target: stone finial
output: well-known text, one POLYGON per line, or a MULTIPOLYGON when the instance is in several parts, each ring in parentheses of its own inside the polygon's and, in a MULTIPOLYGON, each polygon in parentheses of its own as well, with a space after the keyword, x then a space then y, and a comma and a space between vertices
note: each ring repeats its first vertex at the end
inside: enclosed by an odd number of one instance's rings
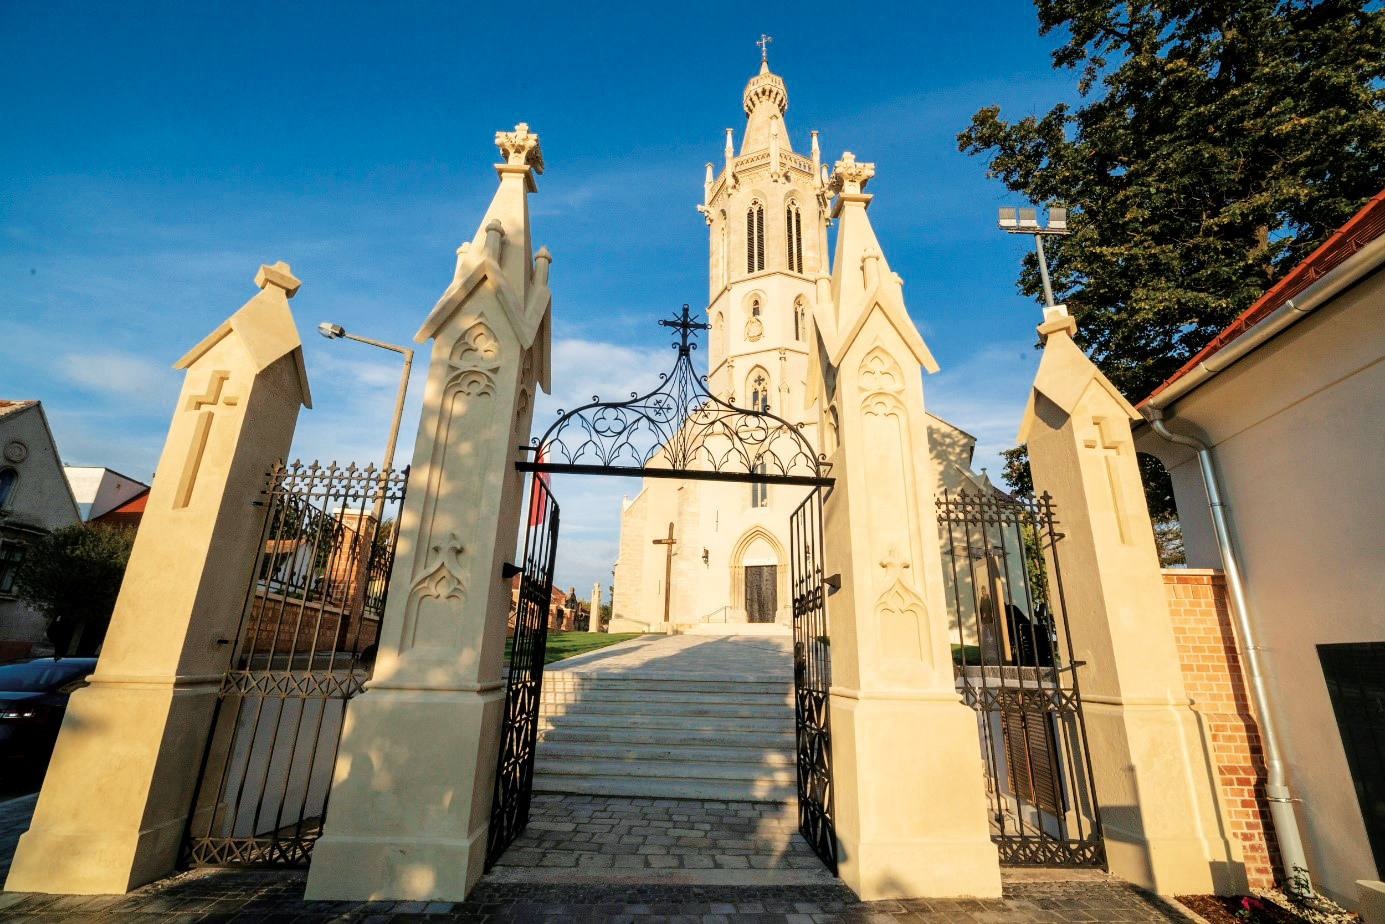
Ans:
POLYGON ((551 252, 544 245, 534 256, 533 281, 535 285, 544 286, 548 285, 549 271, 552 260, 551 252))
POLYGON ((1047 344, 1048 338, 1054 334, 1064 334, 1070 338, 1075 336, 1078 328, 1075 319, 1068 315, 1065 306, 1059 305, 1045 311, 1045 321, 1036 328, 1041 344, 1047 344))
POLYGON ((857 162, 851 151, 843 152, 842 158, 836 162, 831 178, 830 187, 836 192, 844 194, 861 194, 867 183, 875 175, 875 164, 869 163, 857 162))
POLYGON ((868 247, 862 256, 862 263, 866 289, 873 289, 880 281, 879 266, 881 255, 878 250, 873 247, 868 247))
POLYGON ((293 298, 302 283, 291 274, 289 264, 283 261, 278 261, 272 266, 262 265, 255 277, 255 283, 261 289, 265 289, 268 285, 272 284, 284 290, 286 297, 293 298))
POLYGON ((506 164, 531 167, 536 174, 543 174, 544 166, 538 135, 529 131, 527 123, 517 123, 514 132, 496 132, 495 142, 506 164))
POLYGON ((485 228, 486 237, 485 248, 487 256, 498 262, 500 258, 504 231, 502 223, 497 219, 492 219, 485 228))

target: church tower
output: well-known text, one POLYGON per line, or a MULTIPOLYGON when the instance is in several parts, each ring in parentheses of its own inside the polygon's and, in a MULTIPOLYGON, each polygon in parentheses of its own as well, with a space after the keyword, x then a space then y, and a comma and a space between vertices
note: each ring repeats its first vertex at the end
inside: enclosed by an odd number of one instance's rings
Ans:
MULTIPOLYGON (((767 410, 801 427, 805 439, 818 448, 818 419, 806 409, 814 302, 828 291, 827 197, 816 133, 812 133, 810 158, 796 154, 784 119, 789 99, 783 79, 771 72, 763 51, 760 70, 746 85, 742 101, 746 120, 738 153, 734 129, 727 130, 723 168, 707 163, 701 211, 709 230, 708 388, 717 398, 739 407, 767 410)), ((611 631, 661 631, 664 608, 677 626, 760 623, 768 631, 787 632, 791 619, 787 543, 789 514, 805 495, 802 488, 776 485, 646 479, 639 494, 623 508, 611 631)))
POLYGON ((714 164, 707 163, 702 212, 709 228, 709 388, 716 396, 738 406, 765 409, 794 422, 802 421, 812 305, 815 300, 815 276, 827 272, 825 190, 816 131, 812 133, 810 159, 795 153, 784 118, 789 102, 784 80, 770 71, 763 50, 760 71, 747 84, 742 97, 746 123, 738 154, 734 148, 734 130, 727 129, 723 168, 714 176, 714 164))

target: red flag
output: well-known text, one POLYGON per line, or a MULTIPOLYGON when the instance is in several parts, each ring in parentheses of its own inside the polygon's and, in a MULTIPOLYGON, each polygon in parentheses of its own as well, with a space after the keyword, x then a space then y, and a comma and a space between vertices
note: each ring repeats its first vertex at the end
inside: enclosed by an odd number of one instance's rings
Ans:
MULTIPOLYGON (((537 484, 541 483, 546 490, 550 483, 550 475, 546 472, 537 472, 531 485, 530 508, 528 520, 528 525, 532 526, 542 524, 546 505, 541 501, 541 493, 537 484)), ((536 455, 536 462, 542 464, 545 460, 544 446, 540 446, 536 455)))

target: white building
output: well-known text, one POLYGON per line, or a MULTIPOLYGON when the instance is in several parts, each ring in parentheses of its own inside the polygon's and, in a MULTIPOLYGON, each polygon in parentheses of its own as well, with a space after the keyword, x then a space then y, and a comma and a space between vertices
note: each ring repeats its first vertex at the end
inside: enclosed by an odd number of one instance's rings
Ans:
MULTIPOLYGON (((815 131, 806 157, 795 152, 784 117, 789 102, 785 83, 763 63, 742 94, 747 121, 738 152, 728 129, 722 169, 707 163, 702 212, 709 230, 708 386, 713 395, 736 406, 769 411, 802 428, 803 435, 820 452, 823 447, 817 408, 808 406, 812 309, 819 285, 829 286, 827 178, 815 131)), ((791 624, 788 564, 789 517, 810 489, 794 486, 646 479, 640 493, 624 504, 610 632, 659 630, 734 625, 747 632, 746 624, 791 624)), ((970 446, 952 445, 948 461, 969 471, 970 446)), ((936 421, 948 434, 971 439, 946 423, 936 421)))
POLYGON ((79 522, 78 508, 63 472, 53 436, 39 401, 0 401, 0 662, 26 657, 52 654, 52 647, 45 634, 46 622, 42 615, 18 599, 13 582, 30 544, 53 530, 79 522))
POLYGON ((63 470, 76 500, 83 520, 92 520, 112 510, 149 489, 148 485, 110 469, 96 466, 65 466, 63 470))

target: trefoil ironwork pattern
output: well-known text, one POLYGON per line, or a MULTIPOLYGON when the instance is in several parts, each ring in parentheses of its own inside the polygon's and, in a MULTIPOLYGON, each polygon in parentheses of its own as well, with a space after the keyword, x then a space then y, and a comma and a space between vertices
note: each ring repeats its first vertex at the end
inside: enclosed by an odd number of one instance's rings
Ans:
POLYGON ((803 433, 801 427, 770 412, 765 402, 757 408, 739 408, 712 395, 692 363, 696 334, 709 326, 693 320, 685 303, 679 316, 658 323, 678 331, 677 358, 671 372, 661 375, 661 384, 646 394, 632 393, 627 401, 603 401, 594 395, 592 402, 569 412, 560 410, 558 419, 540 436, 533 439, 534 460, 517 463, 522 471, 628 475, 822 486, 831 483, 826 476, 829 465, 803 433))

